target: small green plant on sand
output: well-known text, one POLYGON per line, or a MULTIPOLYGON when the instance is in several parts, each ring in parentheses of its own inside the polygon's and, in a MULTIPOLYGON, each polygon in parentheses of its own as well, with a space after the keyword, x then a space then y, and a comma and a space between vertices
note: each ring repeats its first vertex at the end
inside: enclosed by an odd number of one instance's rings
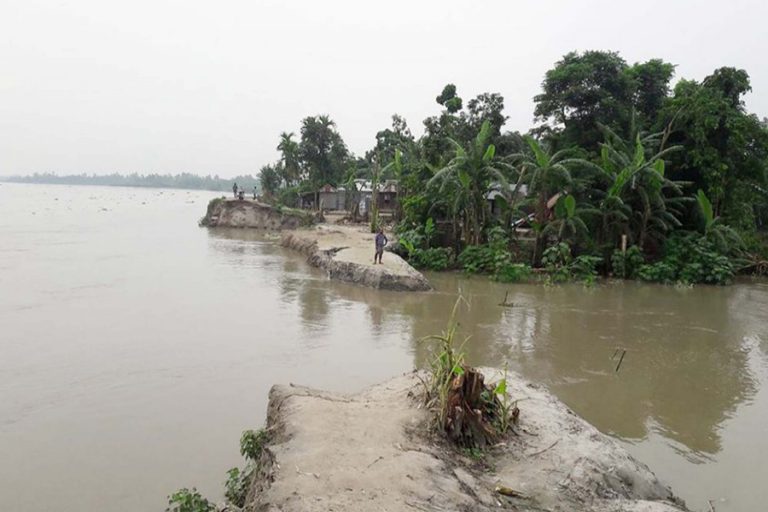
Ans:
POLYGON ((497 416, 497 427, 500 433, 506 433, 512 424, 516 423, 519 412, 517 405, 517 401, 512 401, 507 391, 508 375, 508 369, 505 364, 503 378, 494 385, 493 393, 498 400, 497 405, 499 409, 497 416))
MULTIPOLYGON (((264 429, 258 430, 247 430, 243 432, 240 441, 240 453, 247 460, 244 468, 235 467, 227 471, 227 478, 225 482, 225 498, 228 504, 238 508, 244 508, 249 485, 254 472, 258 466, 261 455, 268 440, 268 432, 264 429)), ((169 496, 169 506, 165 512, 214 512, 217 508, 205 498, 201 496, 195 488, 190 489, 184 488, 169 496)))
POLYGON ((247 430, 242 433, 240 441, 240 452, 247 460, 256 461, 259 457, 267 440, 267 432, 263 429, 258 430, 247 430))
POLYGON ((264 448, 268 440, 268 434, 264 428, 259 430, 247 430, 242 433, 240 441, 240 453, 246 460, 246 464, 243 469, 236 467, 230 469, 227 473, 227 479, 225 483, 225 497, 228 503, 240 508, 244 506, 248 489, 248 485, 252 478, 253 473, 257 467, 264 448))
POLYGON ((191 490, 183 488, 172 494, 169 498, 169 505, 165 512, 214 512, 216 507, 205 498, 193 487, 191 490))
POLYGON ((245 504, 248 488, 248 484, 251 478, 253 471, 253 466, 249 462, 243 470, 237 467, 231 468, 227 473, 227 479, 225 483, 225 498, 227 502, 237 507, 242 508, 245 504))

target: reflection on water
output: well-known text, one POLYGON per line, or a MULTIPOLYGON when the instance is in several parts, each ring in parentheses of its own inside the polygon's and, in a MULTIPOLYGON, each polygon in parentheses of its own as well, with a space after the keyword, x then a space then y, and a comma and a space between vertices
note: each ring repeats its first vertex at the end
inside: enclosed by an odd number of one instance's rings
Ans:
POLYGON ((308 267, 298 254, 280 248, 274 237, 250 230, 204 230, 194 224, 212 193, 75 187, 4 185, 0 189, 0 494, 8 510, 163 510, 165 495, 177 487, 194 485, 211 496, 220 495, 225 470, 238 463, 238 432, 262 423, 268 388, 275 382, 293 382, 350 392, 429 361, 430 345, 418 340, 443 329, 459 292, 471 303, 459 316, 470 364, 508 367, 548 386, 577 412, 620 441, 696 507, 705 510, 707 499, 716 499, 718 511, 759 510, 768 495, 761 481, 768 462, 753 455, 768 449, 768 397, 763 386, 768 375, 768 283, 750 280, 731 287, 683 289, 627 283, 605 283, 596 287, 507 285, 455 274, 430 275, 435 293, 395 293, 329 281, 323 272, 308 267), (618 373, 614 356, 617 349, 628 351, 618 373), (512 307, 498 306, 508 291, 512 307))

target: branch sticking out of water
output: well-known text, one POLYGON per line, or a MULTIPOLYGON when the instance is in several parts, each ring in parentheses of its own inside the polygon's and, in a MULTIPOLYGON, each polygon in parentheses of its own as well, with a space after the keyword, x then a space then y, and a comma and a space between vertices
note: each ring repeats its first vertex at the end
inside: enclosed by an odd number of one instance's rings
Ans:
MULTIPOLYGON (((627 351, 624 349, 622 349, 622 353, 618 363, 615 369, 615 372, 618 372, 621 366, 627 351)), ((614 359, 615 357, 615 356, 619 349, 618 348, 614 354, 614 359)))

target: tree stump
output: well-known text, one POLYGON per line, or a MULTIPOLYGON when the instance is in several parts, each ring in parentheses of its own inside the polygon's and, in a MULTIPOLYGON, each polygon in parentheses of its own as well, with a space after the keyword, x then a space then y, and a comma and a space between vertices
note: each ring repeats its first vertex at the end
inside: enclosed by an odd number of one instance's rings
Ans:
POLYGON ((472 448, 482 448, 497 441, 499 434, 492 424, 493 417, 498 410, 498 400, 492 390, 486 387, 484 383, 484 375, 471 368, 463 367, 463 372, 455 377, 451 384, 446 403, 445 419, 443 429, 451 440, 461 446, 472 448))

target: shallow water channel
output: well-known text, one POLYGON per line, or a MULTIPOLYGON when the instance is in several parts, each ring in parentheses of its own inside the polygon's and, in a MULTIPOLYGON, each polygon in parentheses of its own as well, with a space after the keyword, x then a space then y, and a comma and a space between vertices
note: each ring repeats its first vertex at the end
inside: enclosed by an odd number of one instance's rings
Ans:
POLYGON ((508 367, 546 385, 578 413, 623 444, 697 510, 708 510, 711 499, 718 512, 763 510, 768 494, 766 487, 768 434, 768 282, 747 280, 733 286, 682 288, 613 282, 587 288, 580 286, 503 285, 458 274, 428 275, 438 291, 425 294, 383 292, 330 281, 262 233, 239 230, 205 230, 195 224, 214 192, 4 184, 0 185, 0 509, 9 511, 164 510, 167 495, 178 487, 193 486, 219 500, 226 469, 240 463, 237 444, 241 430, 261 426, 270 384, 291 382, 350 392, 426 363, 427 347, 418 340, 443 328, 459 290, 472 305, 460 318, 470 364, 508 367), (627 351, 618 373, 616 349, 627 351), (498 306, 507 291, 512 307, 498 306))

